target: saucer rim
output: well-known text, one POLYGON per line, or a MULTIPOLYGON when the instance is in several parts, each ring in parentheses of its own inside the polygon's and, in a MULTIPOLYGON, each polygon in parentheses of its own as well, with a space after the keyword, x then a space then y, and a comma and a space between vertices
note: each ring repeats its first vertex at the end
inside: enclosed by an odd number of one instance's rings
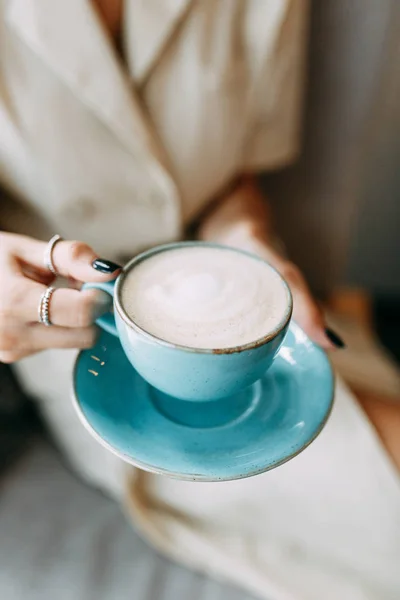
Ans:
POLYGON ((102 446, 111 453, 132 466, 147 472, 168 477, 177 480, 199 482, 223 482, 239 480, 256 476, 274 469, 288 462, 300 454, 317 439, 324 428, 332 412, 335 397, 336 381, 331 361, 327 353, 310 339, 297 324, 292 321, 289 325, 289 328, 293 327, 302 331, 307 338, 313 344, 326 360, 330 372, 331 380, 331 394, 329 400, 329 405, 324 417, 315 431, 313 436, 295 452, 289 454, 282 459, 262 468, 247 471, 238 475, 223 477, 212 477, 199 474, 190 475, 153 466, 139 460, 135 460, 130 456, 118 450, 103 438, 93 427, 85 416, 81 407, 76 388, 77 374, 77 368, 81 355, 87 350, 81 350, 78 354, 74 362, 72 382, 72 402, 79 420, 91 436, 102 446))

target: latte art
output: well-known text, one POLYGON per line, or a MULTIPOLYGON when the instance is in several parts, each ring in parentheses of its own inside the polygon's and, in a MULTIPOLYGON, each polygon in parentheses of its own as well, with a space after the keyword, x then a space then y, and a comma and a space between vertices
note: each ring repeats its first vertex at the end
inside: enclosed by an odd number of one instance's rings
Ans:
POLYGON ((226 248, 199 246, 188 246, 169 250, 154 255, 135 266, 125 277, 121 294, 122 305, 130 319, 147 332, 168 342, 199 349, 227 349, 257 341, 272 332, 286 319, 289 303, 288 290, 278 274, 265 263, 257 259, 226 248))

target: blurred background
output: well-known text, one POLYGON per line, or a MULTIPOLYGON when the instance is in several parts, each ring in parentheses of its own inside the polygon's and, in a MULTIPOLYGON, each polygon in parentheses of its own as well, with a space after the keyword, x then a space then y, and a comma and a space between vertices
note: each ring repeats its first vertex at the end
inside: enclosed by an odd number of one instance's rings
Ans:
POLYGON ((399 105, 400 85, 399 3, 388 0, 377 3, 372 0, 328 2, 313 2, 309 59, 309 80, 305 122, 305 145, 301 159, 293 169, 265 178, 265 186, 275 204, 280 229, 291 252, 306 271, 314 289, 324 293, 332 284, 364 287, 373 293, 394 296, 400 293, 400 251, 398 231, 400 220, 400 109, 399 105), (301 232, 307 231, 309 244, 305 244, 301 232), (320 258, 315 260, 316 251, 320 258))
MULTIPOLYGON (((394 358, 400 361, 400 5, 397 0, 314 0, 312 8, 308 88, 304 126, 305 142, 301 159, 293 168, 261 178, 263 187, 273 203, 279 229, 290 253, 304 270, 315 291, 323 298, 344 292, 363 300, 355 302, 358 310, 366 305, 380 339, 394 358)), ((117 505, 83 484, 71 473, 45 431, 31 403, 20 391, 10 368, 0 364, 0 598, 7 600, 112 600, 132 598, 139 600, 248 600, 250 596, 206 579, 169 563, 144 543, 127 524, 117 505), (97 552, 100 545, 106 550, 99 556, 97 552)))

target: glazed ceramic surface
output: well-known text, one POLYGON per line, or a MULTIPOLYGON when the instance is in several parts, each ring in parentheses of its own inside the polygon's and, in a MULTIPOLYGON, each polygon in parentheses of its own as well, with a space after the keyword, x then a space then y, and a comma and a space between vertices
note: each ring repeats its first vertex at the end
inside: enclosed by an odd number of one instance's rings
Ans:
MULTIPOLYGON (((285 337, 292 313, 292 297, 287 284, 282 280, 287 292, 287 308, 281 322, 267 336, 250 344, 233 349, 212 349, 208 350, 191 348, 167 342, 149 334, 130 320, 121 303, 121 292, 126 274, 138 264, 155 254, 173 249, 190 246, 198 246, 215 247, 215 245, 198 242, 183 242, 154 248, 138 256, 128 263, 116 282, 87 284, 83 287, 103 289, 114 297, 114 317, 107 315, 96 322, 108 332, 119 337, 127 357, 137 371, 152 385, 165 393, 185 400, 198 401, 210 400, 235 394, 261 378, 272 363, 285 337)), ((232 248, 232 252, 248 254, 232 248)), ((262 260, 252 255, 253 260, 262 260)))
POLYGON ((203 481, 219 481, 248 477, 271 469, 293 458, 311 443, 323 428, 332 407, 334 382, 329 361, 325 353, 310 340, 296 324, 292 323, 276 359, 261 379, 246 389, 227 398, 205 402, 188 402, 169 396, 149 385, 131 365, 118 339, 104 331, 94 349, 80 352, 77 360, 74 375, 74 402, 81 420, 90 433, 102 444, 125 461, 146 470, 180 479, 203 481))

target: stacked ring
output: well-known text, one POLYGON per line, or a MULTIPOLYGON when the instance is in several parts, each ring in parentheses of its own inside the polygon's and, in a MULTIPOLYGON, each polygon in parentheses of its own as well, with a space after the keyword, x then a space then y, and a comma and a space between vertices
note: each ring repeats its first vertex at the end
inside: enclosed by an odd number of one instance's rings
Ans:
POLYGON ((38 309, 39 319, 39 323, 43 324, 46 326, 50 326, 52 325, 49 314, 50 301, 53 294, 56 288, 50 286, 45 290, 41 296, 38 309))
POLYGON ((45 250, 44 257, 44 264, 47 269, 51 271, 54 275, 58 274, 54 265, 52 256, 55 245, 60 241, 64 240, 60 235, 56 234, 49 241, 45 250))

